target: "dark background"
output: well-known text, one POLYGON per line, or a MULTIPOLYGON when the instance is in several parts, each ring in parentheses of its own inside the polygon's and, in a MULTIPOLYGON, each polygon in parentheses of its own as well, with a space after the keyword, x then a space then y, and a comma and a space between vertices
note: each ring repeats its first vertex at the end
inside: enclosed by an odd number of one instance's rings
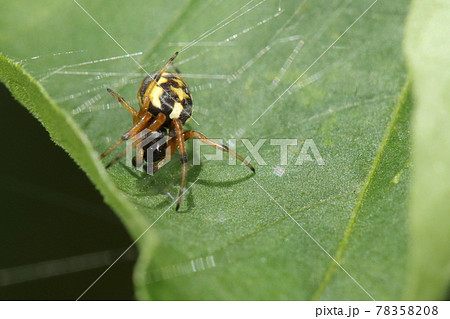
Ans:
MULTIPOLYGON (((0 300, 75 300, 132 242, 127 232, 84 173, 66 153, 52 142, 43 126, 22 106, 14 99, 4 85, 0 83, 0 136, 2 148, 2 155, 0 161, 1 178, 0 189, 0 210, 1 214, 0 231, 0 300)), ((132 273, 137 249, 134 247, 118 262, 83 296, 82 300, 134 300, 132 273)))

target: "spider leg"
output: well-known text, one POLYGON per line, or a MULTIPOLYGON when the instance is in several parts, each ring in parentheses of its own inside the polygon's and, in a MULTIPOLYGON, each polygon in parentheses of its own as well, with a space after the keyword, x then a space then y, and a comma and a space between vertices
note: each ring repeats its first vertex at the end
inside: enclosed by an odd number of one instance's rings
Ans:
POLYGON ((179 68, 174 64, 172 62, 172 67, 175 71, 177 74, 181 74, 181 72, 179 68))
POLYGON ((171 130, 174 130, 176 135, 176 145, 178 149, 180 154, 180 158, 182 166, 182 177, 181 181, 179 194, 177 202, 176 208, 177 212, 180 206, 181 200, 184 190, 186 178, 187 164, 187 159, 185 145, 185 140, 183 134, 182 122, 178 119, 173 119, 171 125, 171 130))
POLYGON ((132 147, 140 143, 141 143, 144 138, 145 137, 139 137, 136 141, 132 141, 134 142, 125 149, 127 150, 125 150, 117 156, 109 163, 104 167, 107 169, 117 162, 118 161, 130 151, 132 150, 132 147))
POLYGON ((139 145, 138 149, 137 148, 137 153, 135 157, 133 157, 133 164, 136 168, 140 169, 142 167, 144 159, 144 148, 140 145, 139 144, 145 139, 145 136, 142 136, 137 142, 136 140, 136 144, 139 145))
MULTIPOLYGON (((151 117, 152 116, 148 115, 142 119, 128 131, 122 135, 121 139, 120 139, 111 147, 100 156, 100 160, 106 156, 119 146, 123 141, 127 140, 132 137, 146 128, 151 117)), ((159 113, 153 121, 148 127, 149 131, 154 131, 160 128, 164 123, 167 117, 163 113, 159 113)), ((132 144, 127 149, 114 158, 111 162, 106 165, 106 168, 108 168, 114 164, 124 156, 127 152, 131 150, 132 144)))
POLYGON ((235 157, 250 168, 254 173, 256 171, 255 170, 253 166, 237 153, 231 150, 226 146, 206 137, 206 136, 201 133, 196 131, 188 130, 183 133, 184 137, 184 141, 190 138, 196 138, 200 140, 204 143, 213 147, 229 153, 231 155, 235 157))
POLYGON ((108 88, 107 89, 107 90, 111 95, 117 99, 119 103, 123 106, 133 115, 133 119, 136 119, 138 115, 138 111, 137 111, 122 97, 119 94, 108 88))
POLYGON ((149 100, 150 93, 157 84, 162 75, 172 63, 175 58, 177 57, 178 53, 179 52, 175 52, 175 53, 168 61, 162 69, 157 72, 155 76, 152 80, 153 80, 149 85, 143 95, 144 96, 144 100, 141 107, 141 110, 148 110, 150 103, 150 98, 149 100))
POLYGON ((133 126, 132 128, 122 135, 120 139, 103 153, 100 155, 99 159, 102 159, 108 155, 115 149, 123 142, 133 136, 140 131, 144 129, 148 122, 151 118, 151 116, 146 116, 133 126))

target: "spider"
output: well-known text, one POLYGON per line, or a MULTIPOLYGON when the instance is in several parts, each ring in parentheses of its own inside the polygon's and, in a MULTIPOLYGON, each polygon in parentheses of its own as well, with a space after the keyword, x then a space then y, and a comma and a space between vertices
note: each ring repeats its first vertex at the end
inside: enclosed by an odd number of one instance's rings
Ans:
MULTIPOLYGON (((139 144, 151 134, 158 133, 159 136, 146 145, 137 148, 138 156, 133 158, 133 165, 137 167, 142 165, 142 159, 148 161, 147 154, 150 149, 153 156, 149 164, 153 166, 153 173, 162 168, 171 159, 176 147, 179 151, 182 169, 181 183, 177 200, 176 211, 179 209, 186 181, 187 161, 185 141, 191 138, 196 138, 208 145, 226 152, 240 160, 254 172, 255 168, 242 157, 224 145, 218 143, 199 132, 191 130, 183 130, 183 125, 190 119, 193 110, 191 94, 179 70, 172 63, 178 54, 177 51, 168 61, 162 69, 144 78, 138 90, 138 99, 140 110, 136 111, 124 98, 109 88, 107 90, 129 112, 133 115, 133 126, 122 135, 120 139, 99 156, 100 160, 107 156, 123 142, 132 138, 136 139, 132 144, 139 144), (171 64, 177 74, 166 71, 171 64)), ((106 168, 110 167, 122 158, 128 150, 125 150, 107 164, 106 168)))

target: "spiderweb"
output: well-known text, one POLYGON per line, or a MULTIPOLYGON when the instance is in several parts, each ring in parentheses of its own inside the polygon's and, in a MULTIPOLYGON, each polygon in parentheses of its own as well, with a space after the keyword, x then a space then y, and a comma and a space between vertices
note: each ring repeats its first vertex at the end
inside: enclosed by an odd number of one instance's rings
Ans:
MULTIPOLYGON (((370 72, 363 58, 369 44, 364 41, 370 26, 348 29, 376 2, 343 0, 329 1, 253 1, 206 1, 181 8, 182 4, 169 4, 157 9, 165 16, 156 22, 144 21, 145 15, 135 16, 148 28, 127 27, 130 17, 124 14, 123 30, 110 26, 96 5, 83 4, 128 52, 124 52, 99 29, 92 27, 103 47, 88 39, 79 45, 69 41, 63 50, 29 56, 13 55, 46 89, 54 101, 75 120, 99 153, 119 137, 132 124, 128 114, 106 91, 107 86, 118 92, 135 107, 137 88, 145 75, 159 69, 175 51, 181 52, 174 62, 188 82, 194 101, 194 120, 188 126, 216 139, 221 139, 245 154, 246 150, 239 139, 249 139, 254 145, 260 138, 268 140, 259 151, 267 164, 261 167, 255 177, 262 186, 262 191, 241 169, 222 167, 221 163, 205 161, 201 167, 190 166, 190 182, 199 181, 186 196, 187 214, 169 214, 156 223, 153 243, 160 243, 147 262, 150 252, 144 252, 137 270, 143 279, 138 288, 140 298, 200 298, 211 281, 220 289, 214 298, 309 298, 323 280, 323 275, 333 261, 324 251, 334 255, 348 224, 364 174, 336 177, 339 171, 353 172, 356 154, 349 155, 344 143, 338 144, 335 135, 349 142, 357 134, 357 129, 338 123, 356 118, 358 129, 365 132, 358 143, 361 148, 381 139, 391 104, 398 93, 400 80, 390 88, 364 85, 363 81, 370 81, 370 72), (313 164, 301 168, 294 164, 305 139, 313 137, 327 164, 323 168, 313 164), (265 295, 252 289, 259 276, 265 275, 260 284, 267 288, 276 281, 283 269, 293 269, 286 276, 294 284, 281 286, 273 294, 265 295), (293 139, 297 143, 287 149, 288 165, 279 164, 280 149, 269 144, 272 139, 293 139), (295 216, 317 241, 313 242, 283 214, 278 205, 295 216), (381 121, 378 125, 362 121, 361 109, 381 121), (234 287, 231 277, 240 280, 240 288, 234 287), (381 105, 376 112, 372 109, 375 105, 381 105), (349 30, 349 38, 341 38, 349 30), (263 190, 271 194, 272 200, 263 190)), ((151 223, 168 207, 176 194, 179 179, 178 162, 173 160, 157 179, 147 179, 122 165, 110 172, 117 186, 151 223)), ((341 266, 342 279, 361 299, 371 297, 341 266)), ((365 149, 365 157, 358 162, 358 169, 366 172, 374 153, 365 149)), ((356 270, 363 286, 373 283, 356 270)), ((82 12, 74 5, 72 14, 83 16, 82 12)), ((370 20, 383 19, 369 13, 370 20)), ((82 24, 93 24, 85 16, 82 24)), ((378 71, 386 65, 378 61, 378 71)))

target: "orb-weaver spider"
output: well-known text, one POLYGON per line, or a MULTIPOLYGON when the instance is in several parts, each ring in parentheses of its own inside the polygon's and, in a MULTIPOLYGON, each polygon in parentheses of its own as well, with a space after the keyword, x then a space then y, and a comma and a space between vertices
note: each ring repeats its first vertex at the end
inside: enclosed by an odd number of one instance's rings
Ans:
MULTIPOLYGON (((161 133, 159 139, 164 139, 152 160, 154 173, 167 163, 173 155, 175 148, 179 150, 182 167, 182 175, 176 210, 179 209, 185 185, 187 164, 185 141, 191 138, 197 138, 206 144, 228 153, 235 157, 245 164, 255 173, 254 167, 242 157, 227 147, 208 138, 199 132, 190 130, 183 130, 183 126, 190 118, 192 114, 192 98, 189 90, 178 69, 172 63, 178 54, 177 51, 168 61, 162 69, 144 78, 138 90, 138 101, 141 109, 137 112, 125 99, 115 92, 108 88, 107 91, 115 97, 121 105, 125 107, 133 116, 133 126, 121 136, 117 142, 100 155, 100 160, 107 156, 123 142, 132 138, 145 131, 149 133, 137 138, 134 144, 139 144, 147 136, 153 132, 161 133), (178 74, 165 72, 171 64, 178 74)), ((147 160, 147 151, 156 144, 154 142, 138 149, 140 159, 147 160)), ((126 149, 107 164, 106 168, 112 166, 126 154, 126 149)), ((133 161, 135 166, 143 163, 137 163, 136 156, 133 161)))

